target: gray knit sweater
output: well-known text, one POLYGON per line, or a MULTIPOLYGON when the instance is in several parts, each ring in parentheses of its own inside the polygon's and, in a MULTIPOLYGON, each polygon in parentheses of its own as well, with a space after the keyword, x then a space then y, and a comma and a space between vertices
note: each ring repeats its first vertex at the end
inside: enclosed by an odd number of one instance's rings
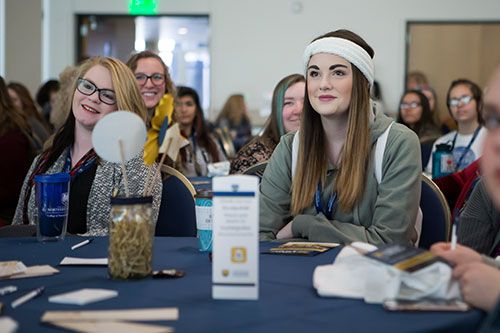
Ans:
POLYGON ((496 210, 489 196, 486 191, 483 180, 480 180, 472 192, 463 212, 461 215, 457 232, 457 239, 460 244, 468 246, 482 254, 489 256, 493 255, 495 248, 500 242, 500 212, 496 210))

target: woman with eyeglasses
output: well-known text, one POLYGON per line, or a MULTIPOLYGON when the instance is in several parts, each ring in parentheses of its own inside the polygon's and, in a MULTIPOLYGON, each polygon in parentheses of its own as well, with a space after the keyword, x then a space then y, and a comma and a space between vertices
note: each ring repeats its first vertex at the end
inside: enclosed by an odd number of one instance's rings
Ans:
POLYGON ((404 93, 401 99, 398 116, 398 122, 405 125, 414 131, 419 138, 421 146, 422 168, 427 165, 433 143, 441 134, 439 129, 434 122, 429 102, 425 95, 421 92, 416 90, 409 90, 404 93))
POLYGON ((147 109, 147 118, 146 123, 148 131, 148 139, 145 148, 145 154, 144 158, 147 164, 153 163, 158 156, 158 149, 160 145, 158 139, 160 131, 165 130, 171 121, 174 108, 175 87, 169 73, 168 68, 159 55, 147 50, 138 53, 134 55, 127 61, 127 65, 133 72, 142 97, 147 109))
MULTIPOLYGON (((109 113, 119 110, 128 110, 139 115, 142 119, 146 119, 146 109, 133 75, 129 68, 118 60, 112 58, 96 57, 88 60, 80 66, 74 85, 71 105, 66 106, 71 110, 64 124, 55 135, 52 145, 35 159, 25 179, 14 218, 13 224, 35 224, 35 213, 34 176, 41 174, 49 174, 67 171, 71 176, 68 224, 67 229, 70 234, 107 235, 110 212, 110 197, 124 192, 124 179, 120 165, 99 159, 93 148, 92 139, 92 132, 97 122, 109 113)), ((145 182, 149 170, 144 164, 142 156, 138 156, 125 163, 128 177, 128 185, 131 195, 143 195, 145 182)), ((157 176, 152 183, 153 207, 152 220, 156 222, 161 196, 161 180, 157 176)))
MULTIPOLYGON (((481 112, 482 106, 482 92, 480 87, 472 81, 465 79, 459 79, 452 82, 447 94, 447 104, 449 112, 457 124, 457 130, 451 132, 437 139, 434 143, 432 152, 435 152, 437 144, 446 144, 450 145, 453 155, 455 172, 462 170, 480 157, 485 136, 487 131, 482 124, 481 112)), ((432 156, 426 167, 426 172, 432 173, 432 156)))

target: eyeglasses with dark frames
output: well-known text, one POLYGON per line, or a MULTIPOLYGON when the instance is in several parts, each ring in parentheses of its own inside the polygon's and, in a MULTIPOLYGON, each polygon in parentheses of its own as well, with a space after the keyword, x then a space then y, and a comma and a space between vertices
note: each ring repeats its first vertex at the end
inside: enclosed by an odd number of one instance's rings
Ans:
POLYGON ((145 85, 148 79, 150 79, 153 84, 157 86, 163 84, 165 81, 165 75, 161 73, 154 73, 150 75, 148 75, 144 73, 136 73, 135 75, 136 81, 137 81, 139 85, 145 85))
POLYGON ((472 100, 473 98, 474 97, 469 95, 465 95, 458 98, 453 98, 449 99, 448 103, 450 107, 458 107, 460 104, 465 105, 469 104, 472 100))
POLYGON ((108 105, 112 105, 116 104, 116 95, 114 90, 108 89, 100 89, 92 82, 83 78, 79 78, 77 82, 77 90, 81 93, 87 96, 91 95, 97 91, 99 100, 104 103, 108 105))

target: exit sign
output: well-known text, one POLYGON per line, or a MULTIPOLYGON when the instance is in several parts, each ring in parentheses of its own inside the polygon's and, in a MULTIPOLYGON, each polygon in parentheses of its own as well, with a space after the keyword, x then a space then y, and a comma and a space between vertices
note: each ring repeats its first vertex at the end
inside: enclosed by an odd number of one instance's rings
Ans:
POLYGON ((132 15, 155 15, 157 11, 157 0, 130 0, 129 3, 129 13, 132 15))

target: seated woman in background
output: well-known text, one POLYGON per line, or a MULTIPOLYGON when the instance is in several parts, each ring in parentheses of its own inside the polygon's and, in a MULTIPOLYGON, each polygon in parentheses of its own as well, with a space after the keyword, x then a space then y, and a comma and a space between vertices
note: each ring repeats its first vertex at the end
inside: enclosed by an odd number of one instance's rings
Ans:
POLYGON ((432 153, 435 151, 438 144, 449 144, 452 149, 455 167, 455 172, 462 170, 479 158, 481 153, 484 139, 486 134, 486 130, 482 125, 481 113, 482 103, 482 93, 479 86, 467 79, 460 79, 452 82, 447 94, 447 103, 449 111, 451 115, 458 125, 458 129, 447 134, 437 139, 434 143, 430 158, 425 171, 431 174, 432 170, 432 153))
POLYGON ((306 76, 306 91, 300 129, 296 134, 285 134, 276 148, 264 173, 260 189, 260 240, 300 238, 316 241, 347 243, 354 241, 362 241, 374 244, 394 243, 413 244, 417 237, 415 226, 421 187, 421 164, 418 138, 414 132, 400 124, 394 124, 390 118, 370 107, 370 88, 374 80, 373 50, 361 37, 347 30, 337 30, 315 39, 305 50, 303 59, 306 76), (382 157, 375 157, 376 146, 382 148, 382 157), (379 138, 382 143, 376 145, 379 138))
POLYGON ((25 175, 28 170, 30 161, 30 142, 29 144, 30 129, 28 124, 24 115, 17 110, 10 98, 8 92, 4 79, 0 75, 0 154, 2 158, 0 165, 0 226, 10 224, 12 220, 25 175))
POLYGON ((429 102, 430 109, 432 114, 432 118, 434 122, 440 130, 441 134, 445 134, 450 131, 449 127, 441 120, 440 113, 438 106, 437 99, 437 95, 434 89, 427 85, 425 85, 416 90, 421 91, 427 98, 429 102))
POLYGON ((273 152, 281 137, 286 133, 298 130, 300 125, 300 116, 303 106, 305 86, 305 80, 303 75, 297 74, 292 74, 282 79, 275 87, 272 100, 271 113, 266 123, 263 133, 252 140, 238 152, 236 156, 231 162, 231 174, 238 173, 242 173, 248 168, 260 162, 268 160, 273 152))
POLYGON ((35 142, 35 147, 37 154, 41 152, 44 144, 51 134, 51 128, 38 109, 27 88, 20 83, 15 82, 11 82, 7 85, 9 94, 13 103, 20 111, 24 113, 27 118, 28 123, 32 130, 33 138, 35 142))
POLYGON ((247 114, 247 107, 245 103, 244 96, 241 94, 234 94, 229 97, 225 103, 215 122, 215 126, 222 129, 227 128, 232 138, 233 144, 237 153, 252 137, 250 120, 247 114))
POLYGON ((144 159, 147 164, 151 164, 157 159, 159 146, 158 138, 160 130, 171 122, 174 107, 175 87, 169 73, 168 67, 158 55, 150 51, 146 50, 133 55, 127 62, 127 66, 131 69, 134 74, 142 97, 147 109, 147 117, 146 124, 148 131, 148 138, 145 147, 144 159))
POLYGON ((47 122, 51 121, 50 120, 50 116, 56 96, 56 95, 60 88, 60 84, 58 80, 51 79, 45 82, 39 89, 36 94, 35 99, 37 103, 42 109, 42 115, 47 122))
POLYGON ((434 141, 442 134, 434 122, 428 100, 422 92, 414 90, 409 90, 404 93, 401 99, 397 122, 405 125, 414 131, 419 138, 421 146, 422 171, 427 164, 434 141))
MULTIPOLYGON (((96 57, 88 60, 80 66, 74 85, 72 104, 67 106, 71 110, 65 123, 57 133, 51 146, 35 159, 25 179, 13 223, 18 224, 35 224, 35 213, 34 176, 41 174, 49 174, 61 172, 69 172, 71 176, 71 183, 69 201, 68 232, 72 234, 107 235, 110 212, 110 198, 117 193, 124 193, 124 178, 119 164, 100 160, 94 151, 91 138, 94 127, 99 120, 109 113, 119 110, 130 110, 145 120, 146 114, 145 106, 132 73, 121 61, 112 58, 96 57)), ((144 165, 142 156, 137 156, 126 163, 128 185, 131 195, 143 195, 145 183, 149 169, 144 165)), ((156 222, 161 196, 161 180, 159 176, 152 182, 153 207, 152 220, 156 222)))
POLYGON ((182 135, 189 139, 190 144, 180 150, 178 160, 175 167, 182 172, 186 177, 207 176, 208 172, 208 164, 226 160, 223 152, 217 142, 210 134, 202 110, 198 94, 194 89, 187 87, 177 87, 177 101, 175 105, 174 117, 180 128, 182 135))

